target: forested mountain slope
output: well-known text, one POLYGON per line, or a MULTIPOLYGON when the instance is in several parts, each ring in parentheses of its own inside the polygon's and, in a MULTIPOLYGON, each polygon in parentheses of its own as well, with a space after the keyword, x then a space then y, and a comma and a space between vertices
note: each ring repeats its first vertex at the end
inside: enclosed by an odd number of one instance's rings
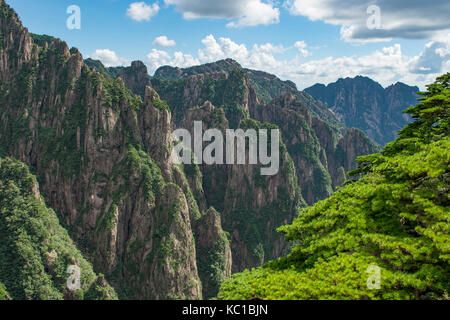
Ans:
POLYGON ((36 179, 25 165, 9 158, 0 158, 0 299, 36 299, 40 300, 53 299, 118 299, 114 289, 109 286, 102 275, 96 275, 93 271, 92 265, 85 259, 70 238, 67 232, 60 224, 54 211, 46 207, 44 199, 41 197, 36 179), (73 287, 71 291, 67 285, 70 274, 66 272, 71 265, 80 269, 80 288, 73 287))
POLYGON ((399 82, 386 88, 384 88, 378 83, 367 77, 358 76, 354 78, 339 79, 336 83, 331 83, 326 86, 322 84, 317 84, 304 90, 316 99, 324 103, 327 107, 331 109, 337 118, 348 127, 353 127, 361 129, 372 139, 383 146, 396 139, 398 131, 412 120, 408 115, 403 113, 403 109, 416 105, 418 97, 417 93, 420 88, 410 86, 399 82))
POLYGON ((193 107, 203 105, 206 101, 223 110, 231 128, 235 128, 242 119, 253 119, 263 122, 276 124, 280 129, 284 141, 293 160, 302 194, 307 203, 311 204, 330 195, 331 191, 347 179, 344 172, 355 168, 354 160, 359 155, 376 152, 379 148, 363 132, 353 129, 339 128, 335 121, 328 121, 328 109, 305 93, 297 91, 294 84, 282 81, 270 74, 244 69, 235 61, 228 59, 209 64, 183 69, 168 67, 158 69, 151 81, 153 86, 170 106, 173 114, 173 125, 176 129, 181 126, 187 111, 193 107), (264 97, 269 97, 268 102, 264 97))
POLYGON ((290 254, 256 269, 237 274, 222 285, 219 298, 226 299, 448 299, 450 287, 450 229, 450 151, 450 72, 437 79, 423 94, 420 104, 407 110, 414 121, 402 129, 397 140, 387 145, 381 153, 359 158, 359 169, 352 173, 363 177, 359 180, 348 183, 329 198, 300 211, 299 216, 292 224, 279 229, 294 246, 290 254))
MULTIPOLYGON (((195 234, 196 222, 208 215, 207 208, 198 208, 203 193, 201 184, 188 183, 183 166, 173 164, 170 156, 171 144, 170 113, 154 91, 148 86, 143 98, 133 95, 121 79, 107 78, 85 66, 81 55, 76 48, 69 49, 61 40, 49 38, 45 41, 39 41, 24 28, 13 10, 2 0, 0 4, 0 107, 0 153, 23 161, 36 173, 42 194, 47 204, 53 208, 73 239, 97 272, 103 273, 110 284, 114 286, 120 298, 153 299, 184 298, 198 299, 210 289, 202 286, 200 276, 213 288, 218 286, 215 282, 231 274, 228 238, 216 245, 216 238, 206 238, 210 234, 224 235, 220 224, 207 225, 204 234, 195 234), (225 261, 217 267, 216 261, 201 259, 203 273, 198 273, 196 252, 203 249, 221 255, 225 261)), ((194 182, 201 178, 194 169, 190 179, 194 182)))
MULTIPOLYGON (((45 203, 55 211, 59 220, 97 274, 101 272, 122 299, 199 299, 216 296, 220 282, 235 272, 254 267, 289 253, 289 245, 276 230, 279 226, 291 223, 301 207, 327 197, 346 180, 345 172, 354 168, 356 156, 376 152, 378 148, 361 130, 341 128, 335 120, 327 120, 331 113, 308 95, 297 91, 290 82, 283 82, 271 75, 244 69, 230 61, 226 63, 228 70, 220 63, 203 66, 204 70, 170 80, 149 76, 144 63, 134 62, 130 67, 106 68, 100 63, 92 60, 84 61, 78 50, 53 37, 30 34, 4 0, 0 0, 0 157, 12 157, 26 164, 37 178, 45 203), (280 129, 280 170, 272 176, 260 176, 261 165, 177 165, 171 158, 173 129, 181 128, 192 129, 193 122, 203 120, 203 129, 215 128, 223 132, 228 129, 280 129)), ((17 296, 5 279, 0 279, 9 295, 17 296)))

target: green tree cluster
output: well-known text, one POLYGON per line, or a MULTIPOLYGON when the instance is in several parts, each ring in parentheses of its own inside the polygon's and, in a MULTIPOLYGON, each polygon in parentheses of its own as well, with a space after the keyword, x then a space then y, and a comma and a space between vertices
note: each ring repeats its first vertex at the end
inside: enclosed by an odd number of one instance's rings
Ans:
POLYGON ((115 291, 106 282, 102 275, 97 276, 94 272, 92 266, 83 256, 71 240, 67 232, 60 224, 58 218, 53 210, 47 208, 38 190, 36 179, 30 172, 27 166, 20 162, 9 158, 0 158, 0 300, 5 297, 19 300, 92 299, 118 299, 115 291), (80 289, 72 290, 68 288, 67 282, 71 274, 67 273, 70 265, 76 265, 80 271, 80 289))
POLYGON ((237 274, 223 284, 218 296, 221 299, 447 299, 450 288, 450 218, 449 203, 450 173, 449 169, 450 159, 449 111, 450 103, 450 72, 440 77, 423 92, 420 104, 405 111, 413 117, 414 121, 401 130, 397 140, 387 145, 381 153, 360 157, 358 169, 350 174, 360 179, 349 182, 329 198, 302 210, 292 225, 282 227, 278 230, 285 234, 287 240, 293 242, 293 248, 288 256, 268 263, 258 269, 237 274), (379 287, 373 286, 374 280, 379 275, 379 287), (378 268, 379 274, 373 273, 378 268))

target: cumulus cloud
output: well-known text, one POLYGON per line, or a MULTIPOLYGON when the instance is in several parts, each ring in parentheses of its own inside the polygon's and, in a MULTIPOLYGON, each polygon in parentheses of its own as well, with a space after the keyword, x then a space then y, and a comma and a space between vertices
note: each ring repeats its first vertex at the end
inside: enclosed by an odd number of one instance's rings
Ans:
POLYGON ((307 48, 307 44, 303 41, 297 41, 294 45, 295 49, 296 47, 302 55, 303 57, 307 57, 309 55, 309 51, 305 48, 307 48))
POLYGON ((234 59, 243 65, 243 66, 260 70, 282 70, 284 62, 280 60, 277 60, 276 55, 284 52, 288 50, 282 46, 276 46, 270 43, 262 44, 263 45, 254 44, 252 48, 248 49, 246 45, 237 43, 228 38, 219 38, 217 41, 213 35, 209 35, 202 40, 204 47, 198 51, 199 60, 203 63, 211 62, 222 59, 230 58, 234 59))
POLYGON ((139 22, 144 21, 148 21, 159 12, 160 8, 158 4, 157 3, 151 4, 153 5, 148 5, 144 2, 135 2, 130 4, 129 8, 127 10, 127 16, 134 20, 139 22))
POLYGON ((274 55, 289 50, 280 45, 278 46, 268 43, 260 45, 255 43, 252 48, 248 49, 244 44, 238 44, 228 38, 219 38, 217 41, 213 35, 208 35, 202 41, 204 48, 198 50, 197 57, 177 51, 174 55, 170 55, 167 51, 154 49, 147 55, 147 61, 149 65, 150 72, 153 72, 161 66, 166 65, 181 67, 187 67, 215 61, 228 58, 231 58, 256 69, 261 69, 269 67, 276 68, 279 64, 274 55))
POLYGON ((387 85, 400 80, 399 76, 407 74, 408 67, 408 62, 403 55, 400 44, 396 44, 392 46, 383 48, 367 55, 359 56, 348 56, 336 58, 330 56, 326 58, 318 60, 312 60, 301 64, 291 70, 287 70, 285 76, 293 78, 304 87, 308 86, 316 82, 327 83, 335 81, 339 78, 352 77, 359 75, 363 75, 371 77, 385 85, 387 85))
POLYGON ((270 43, 264 44, 255 44, 250 47, 235 42, 228 38, 216 38, 212 35, 208 35, 202 40, 203 48, 199 49, 196 56, 178 52, 172 55, 165 51, 153 49, 147 57, 151 72, 164 65, 187 67, 229 58, 235 59, 244 67, 268 72, 276 75, 284 80, 293 80, 301 90, 316 83, 328 83, 333 82, 340 78, 351 77, 362 75, 370 77, 386 86, 399 81, 412 85, 418 85, 423 89, 425 84, 432 83, 437 76, 446 71, 450 70, 450 44, 445 42, 430 41, 418 56, 410 57, 403 55, 401 44, 394 44, 365 55, 356 55, 340 57, 331 56, 321 59, 311 59, 307 44, 302 41, 298 41, 288 48, 270 43), (298 52, 288 60, 281 54, 294 49, 298 52), (308 60, 304 56, 308 54, 308 60))
POLYGON ((450 56, 445 56, 441 57, 440 62, 436 63, 434 59, 428 59, 430 50, 436 50, 443 47, 429 43, 418 56, 410 57, 404 55, 400 44, 395 44, 375 51, 367 55, 355 56, 347 56, 335 58, 331 56, 323 59, 307 61, 300 64, 290 69, 284 69, 285 72, 277 73, 283 78, 290 79, 297 83, 300 88, 304 88, 316 83, 328 83, 336 81, 338 78, 353 77, 357 75, 367 76, 379 82, 384 86, 400 81, 412 85, 417 85, 423 89, 426 84, 433 82, 436 77, 447 70, 450 65, 450 56))
POLYGON ((182 13, 185 19, 212 18, 216 18, 234 20, 227 24, 228 27, 235 28, 251 26, 275 24, 279 22, 280 10, 274 6, 272 1, 256 0, 207 0, 165 0, 166 5, 176 5, 177 10, 182 13))
POLYGON ((313 21, 320 20, 327 23, 341 26, 341 37, 348 41, 385 41, 394 38, 421 39, 433 39, 443 32, 450 30, 450 20, 448 16, 450 9, 450 2, 446 0, 435 0, 431 1, 415 0, 404 1, 382 0, 375 1, 371 0, 286 0, 285 5, 292 14, 305 16, 313 21), (369 27, 373 21, 377 10, 373 10, 373 4, 379 8, 380 25, 369 27))
POLYGON ((116 53, 113 51, 109 49, 97 49, 93 54, 89 56, 91 58, 96 60, 100 60, 106 67, 110 67, 125 66, 130 64, 130 60, 129 60, 125 58, 118 57, 116 53))
POLYGON ((418 56, 414 58, 411 62, 410 70, 412 73, 423 74, 432 74, 440 72, 443 68, 446 63, 450 60, 450 41, 446 43, 436 41, 432 41, 427 43, 423 52, 418 56))
POLYGON ((233 21, 227 24, 227 27, 236 28, 249 26, 266 25, 274 24, 279 23, 280 12, 278 8, 274 8, 272 4, 262 2, 258 0, 247 1, 244 6, 243 14, 239 17, 237 21, 233 21))
POLYGON ((181 67, 188 67, 200 64, 200 60, 196 59, 191 55, 180 52, 179 51, 174 53, 173 56, 163 50, 153 49, 147 56, 147 61, 149 65, 149 71, 152 73, 162 66, 167 65, 181 67))
POLYGON ((175 44, 177 43, 173 40, 170 40, 166 37, 168 36, 159 36, 153 41, 153 45, 164 47, 169 47, 177 45, 175 44))

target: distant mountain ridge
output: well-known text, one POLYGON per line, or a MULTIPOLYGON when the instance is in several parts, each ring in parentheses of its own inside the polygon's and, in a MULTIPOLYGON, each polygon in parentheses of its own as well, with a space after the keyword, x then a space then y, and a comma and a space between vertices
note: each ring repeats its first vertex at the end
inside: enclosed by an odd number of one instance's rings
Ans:
POLYGON ((166 66, 161 67, 155 71, 154 78, 165 80, 174 80, 186 78, 194 75, 218 72, 224 72, 229 73, 235 69, 243 69, 247 74, 258 95, 265 100, 269 101, 282 94, 297 91, 296 85, 291 81, 284 81, 273 75, 263 71, 260 71, 243 68, 238 62, 229 58, 202 65, 185 68, 166 66))
MULTIPOLYGON (((106 68, 100 61, 84 60, 77 48, 69 48, 64 41, 48 36, 30 35, 14 11, 4 1, 0 0, 0 116, 0 155, 4 158, 12 157, 27 165, 36 176, 43 198, 54 211, 71 238, 95 271, 101 273, 121 299, 198 299, 216 297, 220 283, 234 272, 250 269, 288 253, 289 245, 275 229, 292 221, 297 216, 299 208, 327 197, 347 180, 345 172, 355 168, 355 157, 379 151, 378 147, 360 130, 343 128, 328 109, 306 93, 298 91, 291 82, 284 82, 271 74, 243 69, 231 59, 186 70, 166 69, 180 78, 167 80, 149 76, 144 62, 135 61, 130 67, 106 68), (260 130, 280 128, 279 172, 271 176, 260 176, 260 165, 178 165, 172 161, 171 153, 173 149, 172 132, 178 128, 192 129, 195 121, 202 121, 204 129, 215 128, 221 131, 238 128, 260 130)), ((0 276, 0 294, 15 297, 14 286, 0 276)), ((16 254, 6 261, 0 253, 0 262, 7 266, 16 258, 16 254)), ((0 205, 0 212, 9 205, 7 201, 0 205)), ((27 266, 25 258, 20 266, 27 266)))
POLYGON ((317 84, 304 90, 311 95, 311 96, 320 101, 333 111, 337 118, 341 121, 348 127, 353 127, 361 129, 372 139, 381 145, 383 145, 396 139, 398 130, 410 122, 410 117, 402 112, 406 109, 417 104, 418 94, 419 88, 407 85, 403 83, 399 82, 386 88, 384 88, 378 83, 368 77, 358 76, 354 78, 340 79, 336 82, 327 85, 321 84, 317 84))
POLYGON ((173 117, 172 122, 173 128, 178 128, 182 125, 186 126, 186 116, 190 108, 198 107, 203 108, 205 103, 210 102, 215 107, 224 110, 226 119, 230 128, 237 128, 239 122, 249 117, 256 120, 275 124, 283 129, 283 135, 292 136, 292 142, 288 147, 298 170, 302 171, 299 181, 306 201, 311 204, 325 197, 334 189, 345 181, 345 172, 353 167, 355 158, 359 155, 378 151, 379 147, 360 130, 346 128, 326 106, 305 91, 299 91, 293 81, 283 81, 276 76, 266 72, 243 68, 239 63, 232 59, 226 59, 202 65, 185 68, 163 66, 156 70, 153 77, 148 75, 144 64, 139 61, 133 61, 130 67, 105 68, 99 60, 85 59, 85 63, 107 77, 115 78, 120 77, 132 92, 142 96, 141 88, 149 85, 157 91, 162 99, 168 103, 173 117), (307 144, 303 148, 298 146, 299 140, 307 144), (293 119, 300 122, 291 127, 293 119), (303 123, 305 119, 308 123, 303 123))
MULTIPOLYGON (((293 94, 316 116, 337 128, 356 128, 362 130, 373 140, 382 146, 396 139, 398 131, 411 121, 410 117, 402 112, 407 108, 416 105, 417 101, 419 88, 415 86, 409 86, 399 81, 384 89, 380 84, 368 77, 358 76, 351 78, 340 79, 327 85, 321 84, 316 84, 302 91, 298 90, 296 84, 290 80, 284 81, 276 76, 266 72, 244 68, 236 61, 230 58, 206 64, 184 68, 164 66, 157 69, 153 77, 147 76, 146 85, 150 83, 150 79, 169 81, 184 79, 197 75, 223 72, 227 74, 236 69, 244 70, 257 95, 268 103, 278 96, 286 94, 293 94)), ((114 78, 118 76, 122 77, 127 87, 132 89, 136 94, 143 94, 143 90, 133 90, 134 83, 129 83, 127 74, 140 73, 140 79, 144 78, 142 62, 135 62, 129 67, 115 67, 105 68, 99 60, 85 59, 86 64, 106 76, 114 78)))
POLYGON ((229 73, 236 69, 243 69, 249 79, 251 85, 255 90, 256 94, 266 102, 269 102, 278 96, 286 94, 294 94, 301 102, 305 104, 312 113, 337 128, 344 127, 329 109, 318 101, 315 101, 307 92, 298 90, 296 84, 290 80, 284 81, 273 75, 266 72, 244 68, 239 63, 232 59, 224 59, 212 63, 186 68, 182 68, 167 66, 159 67, 152 78, 163 80, 170 80, 185 79, 191 76, 202 74, 208 74, 220 72, 229 73))

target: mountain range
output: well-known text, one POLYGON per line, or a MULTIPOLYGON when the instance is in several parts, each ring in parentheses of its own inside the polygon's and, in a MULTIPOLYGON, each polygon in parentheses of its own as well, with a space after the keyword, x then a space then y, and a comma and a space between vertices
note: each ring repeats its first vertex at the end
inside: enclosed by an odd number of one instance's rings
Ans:
MULTIPOLYGON (((256 267, 288 253, 290 246, 276 230, 280 226, 291 223, 301 208, 327 198, 348 179, 346 172, 356 169, 356 157, 378 152, 381 148, 363 132, 372 121, 369 110, 357 117, 368 121, 360 129, 349 126, 335 105, 313 99, 316 92, 298 91, 295 84, 264 72, 246 69, 231 59, 185 69, 162 66, 151 78, 144 63, 135 60, 129 67, 107 68, 99 61, 84 59, 76 48, 70 48, 60 39, 32 34, 23 26, 15 12, 4 1, 0 0, 0 157, 5 165, 0 166, 0 189, 10 181, 16 184, 15 192, 25 195, 26 208, 43 196, 41 206, 57 214, 46 228, 66 231, 77 250, 65 254, 61 267, 68 261, 89 270, 90 280, 83 284, 87 292, 99 278, 101 297, 127 299, 196 299, 216 297, 221 283, 233 273, 256 267), (279 129, 281 133, 280 146, 280 171, 272 176, 260 176, 260 165, 184 165, 174 163, 171 157, 173 131, 180 128, 191 129, 200 119, 205 129, 214 128, 224 132, 228 129, 279 129), (20 179, 11 179, 11 166, 23 167, 32 184, 23 185, 20 179), (34 200, 30 190, 40 190, 34 200)), ((13 299, 22 298, 27 274, 15 273, 2 254, 0 258, 0 283, 13 299)), ((379 98, 379 87, 371 94, 369 85, 363 95, 376 104, 370 106, 381 112, 381 100, 385 99, 392 110, 400 109, 407 92, 401 85, 386 89, 388 98, 379 98)), ((43 258, 54 255, 52 246, 42 246, 36 255, 41 269, 49 268, 43 258)), ((71 293, 61 287, 61 270, 47 275, 60 291, 55 297, 65 297, 71 293)), ((15 234, 2 234, 2 244, 19 242, 15 234)), ((394 128, 391 120, 380 120, 377 124, 394 128)), ((33 238, 37 246, 47 240, 44 236, 33 238)), ((73 298, 92 298, 92 293, 73 298)), ((46 288, 46 284, 39 284, 35 290, 46 288)), ((355 78, 364 83, 370 80, 355 78)), ((6 190, 0 197, 8 197, 6 190)))
POLYGON ((358 128, 362 130, 372 139, 382 146, 396 139, 398 131, 406 125, 411 122, 410 116, 402 112, 407 108, 416 105, 419 97, 419 88, 407 85, 403 83, 399 82, 388 87, 384 88, 378 83, 367 77, 358 76, 354 78, 339 79, 337 82, 326 85, 317 84, 304 90, 311 95, 311 96, 325 104, 345 126, 358 128))

